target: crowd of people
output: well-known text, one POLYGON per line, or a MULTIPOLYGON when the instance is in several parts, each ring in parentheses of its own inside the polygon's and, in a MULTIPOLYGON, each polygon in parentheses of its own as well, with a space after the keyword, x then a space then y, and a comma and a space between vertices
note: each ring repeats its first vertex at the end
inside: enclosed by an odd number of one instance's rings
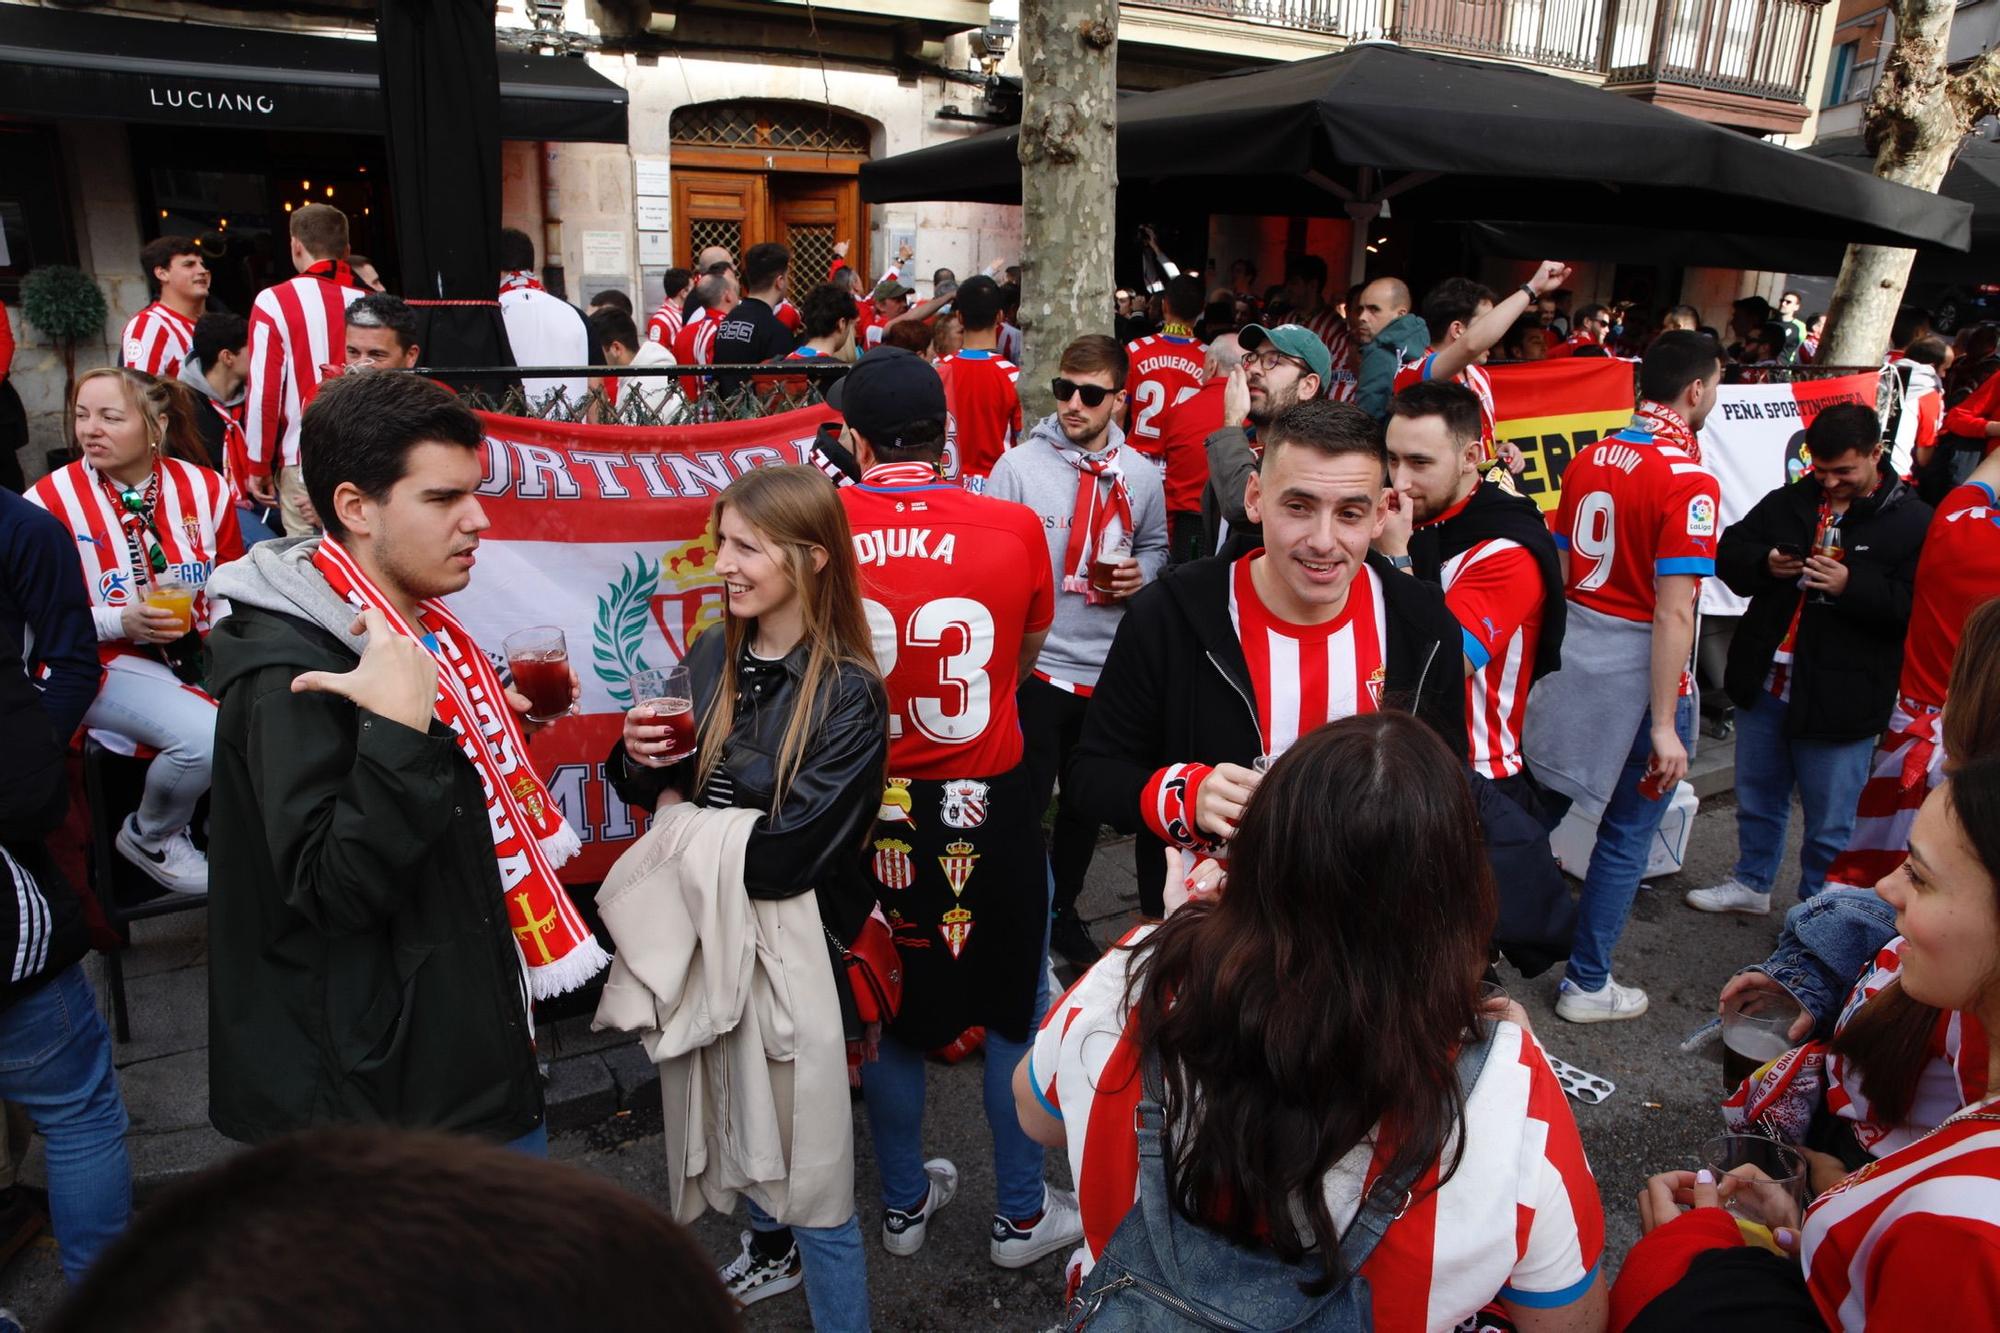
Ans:
MULTIPOLYGON (((51 847, 67 795, 63 754, 81 733, 149 762, 115 852, 170 893, 208 895, 211 1121, 246 1144, 342 1125, 437 1131, 547 1154, 533 1005, 606 971, 598 1024, 635 1033, 662 1072, 672 1214, 742 1205, 749 1224, 715 1279, 739 1307, 801 1289, 815 1328, 866 1329, 870 1302, 850 1086, 868 1113, 886 1255, 916 1257, 963 1171, 925 1149, 928 1059, 980 1047, 995 1206, 988 1255, 1002 1269, 1063 1257, 1073 1304, 1007 1320, 1078 1327, 1684 1328, 1702 1317, 1850 1329, 1941 1322, 2000 1301, 2000 1140, 2000 529, 2000 363, 1989 331, 1949 344, 1905 318, 1894 353, 1928 372, 1922 453, 1899 475, 1872 406, 1826 406, 1804 429, 1804 469, 1727 525, 1700 436, 1729 364, 1755 378, 1809 362, 1820 331, 1796 299, 1737 301, 1728 351, 1697 312, 1572 303, 1557 261, 1504 295, 1457 276, 1421 294, 1387 276, 1329 300, 1325 262, 1302 255, 1261 295, 1249 268, 1214 290, 1163 263, 1161 290, 1060 349, 1047 417, 1024 419, 1016 270, 934 275, 921 302, 895 265, 869 288, 838 246, 831 272, 794 304, 783 245, 701 253, 641 325, 624 293, 599 292, 587 314, 544 289, 526 235, 503 233, 497 303, 520 366, 598 368, 665 422, 704 395, 821 394, 841 418, 808 465, 757 467, 727 486, 711 517, 723 617, 685 653, 691 711, 636 694, 604 772, 651 824, 596 894, 600 939, 558 873, 582 844, 535 769, 530 699, 452 612, 484 533, 478 417, 419 367, 417 311, 362 280, 338 210, 313 204, 291 214, 293 277, 255 296, 247 317, 208 309, 200 246, 168 237, 147 249, 159 299, 131 317, 121 365, 80 375, 68 406, 75 460, 0 503, 0 689, 25 761, 0 791, 4 855, 19 905, 0 1086, 42 1129, 63 1270, 97 1303, 135 1266, 125 1114, 81 960, 81 905, 51 847), (1644 1237, 1608 1283, 1604 1211, 1565 1093, 1521 1006, 1488 990, 1497 957, 1553 978, 1559 1022, 1637 1021, 1650 1003, 1613 966, 1651 848, 1694 749, 1699 588, 1714 577, 1748 599, 1722 673, 1735 721, 1738 854, 1730 878, 1686 894, 1699 912, 1770 912, 1795 793, 1806 825, 1783 935, 1717 997, 1720 1017, 1789 1004, 1786 1043, 1718 1106, 1718 1124, 1777 1143, 1803 1164, 1798 1182, 1748 1169, 1662 1173, 1639 1202, 1644 1237), (1629 425, 1575 451, 1551 514, 1516 492, 1484 365, 1493 354, 1629 358, 1637 403, 1629 425), (1076 907, 1103 825, 1130 835, 1144 921, 1114 942, 1096 939, 1076 907), (1574 901, 1547 839, 1573 805, 1596 819, 1574 901), (1729 1209, 1777 1192, 1792 1210, 1760 1231, 1729 1209), (1047 1152, 1065 1155, 1074 1190, 1048 1183, 1047 1152), (1082 977, 1052 996, 1052 954, 1082 977), (836 378, 782 366, 838 360, 836 378)), ((522 388, 577 403, 602 388, 554 374, 522 388)))

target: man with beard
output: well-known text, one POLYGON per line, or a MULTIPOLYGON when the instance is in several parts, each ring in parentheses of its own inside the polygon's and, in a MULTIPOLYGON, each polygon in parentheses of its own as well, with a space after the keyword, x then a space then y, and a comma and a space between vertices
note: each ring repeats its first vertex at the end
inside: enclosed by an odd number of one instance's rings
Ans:
POLYGON ((1396 568, 1440 587, 1461 629, 1470 763, 1531 812, 1538 807, 1520 755, 1520 731, 1531 683, 1559 667, 1565 610, 1559 554, 1535 503, 1485 481, 1480 399, 1462 384, 1430 380, 1401 390, 1391 402, 1386 438, 1391 486, 1388 518, 1374 548, 1396 568))
POLYGON ((1261 528, 1263 545, 1240 556, 1210 558, 1176 566, 1134 602, 1110 649, 1068 778, 1089 815, 1132 834, 1149 850, 1165 843, 1204 854, 1225 848, 1267 762, 1323 722, 1393 706, 1410 709, 1462 754, 1466 747, 1464 689, 1453 666, 1464 639, 1439 587, 1403 576, 1370 546, 1388 521, 1383 431, 1356 405, 1304 400, 1274 415, 1263 431, 1264 450, 1246 488, 1247 517, 1261 528))
POLYGON ((1229 373, 1223 397, 1223 426, 1207 438, 1210 484, 1201 501, 1208 549, 1232 558, 1262 545, 1256 522, 1246 509, 1246 484, 1257 469, 1260 453, 1259 430, 1293 404, 1318 398, 1332 375, 1332 359, 1323 341, 1301 325, 1288 324, 1269 329, 1252 324, 1236 335, 1244 356, 1240 365, 1229 373))
MULTIPOLYGON (((1166 508, 1160 471, 1126 450, 1123 433, 1115 424, 1126 408, 1127 354, 1112 338, 1088 334, 1065 347, 1053 387, 1058 412, 1036 423, 1019 446, 998 456, 986 481, 985 494, 1026 504, 1042 522, 1057 583, 1056 610, 1047 638, 1019 697, 1032 809, 1043 810, 1082 733, 1096 684, 1128 600, 1159 573, 1167 558, 1166 508)), ((1051 945, 1080 966, 1095 960, 1098 950, 1073 910, 1095 847, 1098 821, 1080 812, 1072 782, 1066 781, 1050 842, 1056 896, 1051 945)), ((1140 870, 1143 909, 1160 884, 1159 872, 1140 870)))

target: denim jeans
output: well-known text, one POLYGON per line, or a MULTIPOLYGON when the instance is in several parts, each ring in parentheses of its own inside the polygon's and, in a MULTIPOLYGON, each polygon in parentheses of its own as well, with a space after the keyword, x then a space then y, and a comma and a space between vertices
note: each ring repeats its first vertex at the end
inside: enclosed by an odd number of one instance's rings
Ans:
POLYGON ((88 727, 115 733, 159 750, 147 767, 142 796, 133 820, 141 836, 159 840, 188 827, 200 798, 210 787, 217 703, 206 695, 181 683, 156 664, 148 666, 110 666, 84 720, 88 727))
POLYGON ((81 964, 73 964, 57 977, 0 1013, 0 1098, 24 1107, 45 1141, 51 1219, 66 1279, 73 1285, 126 1226, 132 1207, 131 1169, 124 1138, 129 1123, 114 1074, 111 1043, 81 964))
MULTIPOLYGON (((923 1205, 929 1182, 923 1168, 922 1136, 926 1069, 925 1054, 885 1035, 877 1061, 862 1065, 862 1081, 885 1207, 912 1210, 923 1205)), ((984 1045, 983 1103, 993 1141, 997 1213, 1013 1221, 1039 1214, 1045 1203, 1045 1150, 1021 1130, 1012 1087, 1013 1074, 1027 1054, 1049 1002, 1047 966, 1040 968, 1033 1022, 1026 1042, 1007 1041, 989 1028, 984 1045)))
MULTIPOLYGON (((246 549, 261 542, 275 539, 279 534, 265 519, 266 510, 261 506, 252 504, 238 507, 236 513, 243 542, 246 549)), ((273 517, 277 516, 277 510, 269 511, 273 517)))
POLYGON ((1874 737, 1845 742, 1804 740, 1785 736, 1786 703, 1762 690, 1751 706, 1737 711, 1736 786, 1739 853, 1733 876, 1747 887, 1766 894, 1772 890, 1782 860, 1794 785, 1799 792, 1805 823, 1800 859, 1799 898, 1809 899, 1823 887, 1829 866, 1846 846, 1855 824, 1857 803, 1871 768, 1874 737))
MULTIPOLYGON (((1584 991, 1602 990, 1611 974, 1611 958, 1641 882, 1652 844, 1673 794, 1669 791, 1652 801, 1639 794, 1638 785, 1647 768, 1652 749, 1650 737, 1650 710, 1641 718, 1631 748, 1601 818, 1580 899, 1578 921, 1565 978, 1584 991)), ((1675 729, 1684 746, 1691 746, 1694 726, 1694 699, 1685 695, 1676 704, 1675 729)))
POLYGON ((1771 954, 1764 962, 1741 970, 1763 972, 1782 984, 1815 1019, 1814 1036, 1827 1038, 1851 988, 1882 947, 1896 935, 1895 910, 1872 890, 1833 888, 1791 908, 1771 954))
MULTIPOLYGON (((866 1262, 857 1215, 839 1226, 827 1228, 793 1226, 789 1228, 800 1253, 809 1312, 815 1333, 868 1333, 870 1325, 866 1262)), ((746 1199, 750 1227, 759 1233, 785 1229, 756 1204, 746 1199)))

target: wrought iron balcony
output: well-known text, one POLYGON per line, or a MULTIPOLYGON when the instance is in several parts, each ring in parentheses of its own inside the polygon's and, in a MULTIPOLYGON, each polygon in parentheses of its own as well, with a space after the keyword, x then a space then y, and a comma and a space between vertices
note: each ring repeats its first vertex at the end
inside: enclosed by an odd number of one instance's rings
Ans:
POLYGON ((1803 102, 1811 68, 1823 0, 1611 0, 1615 7, 1606 56, 1607 85, 1673 84, 1762 99, 1803 102))

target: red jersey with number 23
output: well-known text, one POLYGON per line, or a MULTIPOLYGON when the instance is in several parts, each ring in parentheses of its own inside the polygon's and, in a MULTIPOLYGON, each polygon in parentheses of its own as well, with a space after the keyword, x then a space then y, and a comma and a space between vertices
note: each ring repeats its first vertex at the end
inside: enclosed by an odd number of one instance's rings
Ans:
POLYGON ((1144 336, 1131 342, 1126 349, 1130 370, 1127 386, 1130 406, 1130 425, 1126 441, 1141 453, 1158 461, 1164 456, 1164 422, 1170 409, 1192 397, 1201 388, 1205 356, 1202 344, 1193 338, 1161 334, 1144 336))
POLYGON ((871 467, 858 485, 841 488, 863 585, 864 607, 890 703, 890 773, 918 779, 980 778, 1005 773, 1020 764, 1024 745, 1016 710, 1017 669, 1023 636, 1047 629, 1054 615, 1054 586, 1044 527, 1031 509, 1015 502, 975 495, 938 478, 928 463, 896 463, 871 467))
POLYGON ((1719 526, 1719 486, 1715 476, 1683 449, 1657 442, 1649 430, 1625 429, 1608 436, 1578 455, 1566 469, 1553 534, 1558 547, 1569 552, 1568 600, 1606 615, 1633 621, 1650 621, 1655 613, 1657 577, 1680 575, 1713 576, 1719 526))

